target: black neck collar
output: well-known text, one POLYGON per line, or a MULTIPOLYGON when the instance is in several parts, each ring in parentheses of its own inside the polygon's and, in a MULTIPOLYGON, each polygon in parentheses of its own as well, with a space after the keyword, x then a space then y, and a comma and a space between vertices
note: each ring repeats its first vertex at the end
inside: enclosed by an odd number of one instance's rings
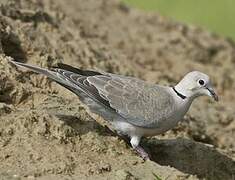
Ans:
POLYGON ((176 87, 172 87, 174 91, 180 98, 185 99, 187 97, 177 91, 175 88, 176 87))

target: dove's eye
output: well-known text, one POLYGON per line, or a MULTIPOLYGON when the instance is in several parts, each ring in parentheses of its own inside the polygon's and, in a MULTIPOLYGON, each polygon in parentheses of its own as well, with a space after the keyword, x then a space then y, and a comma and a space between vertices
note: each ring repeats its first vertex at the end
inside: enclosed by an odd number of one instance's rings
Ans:
POLYGON ((201 79, 197 82, 202 86, 205 84, 204 80, 201 79))

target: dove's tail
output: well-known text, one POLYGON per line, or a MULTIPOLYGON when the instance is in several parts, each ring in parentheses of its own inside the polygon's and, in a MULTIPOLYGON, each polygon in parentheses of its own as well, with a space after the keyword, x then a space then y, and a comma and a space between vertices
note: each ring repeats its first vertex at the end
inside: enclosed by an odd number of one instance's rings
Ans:
MULTIPOLYGON (((61 69, 56 68, 52 70, 47 69, 39 67, 32 65, 27 64, 15 61, 10 60, 8 61, 15 65, 19 67, 21 67, 29 69, 39 74, 42 74, 53 80, 64 87, 68 89, 74 93, 78 95, 83 95, 84 97, 84 90, 72 82, 70 81, 60 73, 57 71, 61 69)), ((73 69, 77 71, 77 74, 79 70, 81 74, 82 72, 83 71, 75 68, 73 69)), ((81 77, 84 75, 76 74, 81 77)), ((68 66, 70 67, 69 64, 68 66)), ((71 71, 66 71, 69 72, 71 71)))
POLYGON ((100 73, 95 71, 83 70, 64 64, 58 64, 58 68, 54 68, 51 70, 46 69, 32 65, 10 60, 10 62, 17 66, 27 68, 37 73, 42 74, 57 82, 59 84, 68 89, 82 98, 90 96, 89 97, 92 99, 96 101, 100 100, 101 103, 107 105, 108 103, 97 95, 99 91, 92 86, 86 83, 86 78, 91 76, 100 75, 102 74, 100 73))
POLYGON ((56 72, 46 69, 42 68, 36 66, 23 63, 15 61, 10 60, 8 61, 15 65, 21 67, 27 68, 37 73, 45 75, 50 78, 56 81, 61 81, 61 80, 58 76, 56 72))
POLYGON ((36 66, 23 63, 14 61, 9 61, 12 63, 17 66, 24 67, 29 69, 37 73, 45 75, 51 79, 55 81, 62 86, 66 88, 74 93, 79 96, 81 101, 89 107, 91 111, 96 113, 100 115, 104 115, 109 118, 106 119, 112 119, 118 115, 114 114, 107 111, 106 110, 108 107, 112 112, 117 112, 111 108, 108 101, 100 96, 98 90, 93 86, 88 83, 87 78, 92 76, 101 75, 101 73, 95 71, 81 70, 65 64, 58 64, 58 68, 54 68, 51 70, 46 69, 42 68, 36 66), (106 109, 104 107, 105 105, 106 109))
POLYGON ((10 60, 11 63, 17 66, 26 68, 31 70, 39 74, 42 74, 57 82, 59 84, 73 92, 77 94, 78 96, 79 92, 82 92, 83 90, 73 83, 64 77, 64 76, 57 72, 58 69, 56 67, 54 70, 50 70, 39 67, 32 65, 27 64, 15 61, 10 60))

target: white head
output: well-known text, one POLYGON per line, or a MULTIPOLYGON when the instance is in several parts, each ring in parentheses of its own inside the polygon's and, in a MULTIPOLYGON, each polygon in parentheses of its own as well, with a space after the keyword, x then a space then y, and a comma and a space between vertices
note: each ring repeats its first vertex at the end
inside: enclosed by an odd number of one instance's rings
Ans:
POLYGON ((214 98, 214 100, 218 101, 218 97, 213 89, 211 84, 210 81, 209 76, 201 72, 197 71, 192 71, 185 75, 183 79, 175 86, 175 90, 179 93, 188 98, 193 99, 196 97, 204 95, 206 95, 214 98))

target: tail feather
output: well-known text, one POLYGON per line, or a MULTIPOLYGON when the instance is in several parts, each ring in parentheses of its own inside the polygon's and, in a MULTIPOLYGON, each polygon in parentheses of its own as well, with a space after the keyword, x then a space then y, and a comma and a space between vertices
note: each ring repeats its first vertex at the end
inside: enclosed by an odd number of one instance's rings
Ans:
POLYGON ((22 67, 27 68, 39 74, 43 74, 53 79, 57 78, 56 77, 56 72, 55 72, 42 68, 36 66, 23 63, 15 61, 10 60, 11 63, 17 66, 18 66, 22 67))
POLYGON ((27 68, 39 74, 42 74, 48 77, 62 85, 64 85, 68 87, 75 88, 79 88, 71 82, 66 79, 58 73, 54 71, 46 69, 32 65, 27 64, 15 61, 10 60, 11 63, 17 66, 18 66, 22 67, 27 68))
POLYGON ((89 107, 91 111, 107 118, 104 118, 108 120, 116 119, 118 115, 116 113, 115 109, 112 108, 107 100, 104 96, 100 95, 97 89, 87 81, 87 78, 91 76, 102 75, 98 72, 92 71, 84 71, 65 64, 61 64, 56 68, 52 70, 50 70, 39 67, 32 65, 26 64, 19 62, 13 61, 9 61, 14 65, 22 67, 27 68, 37 73, 42 74, 48 77, 69 90, 79 96, 80 100, 89 107), (74 78, 78 76, 80 77, 78 78, 74 78), (109 110, 111 111, 107 111, 107 107, 109 110))
POLYGON ((102 75, 101 73, 95 71, 87 70, 82 70, 71 66, 66 64, 60 63, 56 64, 59 66, 57 67, 71 72, 85 76, 89 76, 102 75))

